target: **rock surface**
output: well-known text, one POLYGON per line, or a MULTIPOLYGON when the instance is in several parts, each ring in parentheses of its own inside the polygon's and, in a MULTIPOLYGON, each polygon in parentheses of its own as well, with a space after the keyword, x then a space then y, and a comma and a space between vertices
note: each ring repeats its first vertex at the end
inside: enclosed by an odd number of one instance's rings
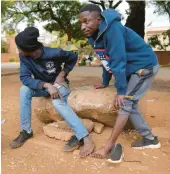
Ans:
POLYGON ((104 125, 100 123, 96 122, 94 122, 94 126, 93 131, 96 133, 101 134, 102 133, 104 129, 104 125))
MULTIPOLYGON (((99 89, 95 89, 91 88, 85 89, 81 89, 73 90, 70 95, 68 99, 69 104, 77 114, 79 117, 84 118, 90 119, 90 120, 99 122, 107 126, 108 126, 112 127, 114 124, 116 119, 117 113, 116 113, 113 105, 113 101, 114 97, 116 94, 115 90, 111 88, 99 89)), ((40 97, 42 98, 36 98, 36 100, 34 100, 34 104, 36 105, 36 109, 34 111, 37 116, 41 121, 45 122, 49 122, 53 121, 62 120, 62 119, 56 112, 52 105, 51 100, 50 98, 46 98, 40 97)), ((126 127, 127 128, 132 128, 132 126, 128 123, 126 127)), ((144 107, 143 110, 145 109, 144 107)))
POLYGON ((46 135, 51 138, 54 138, 58 140, 64 141, 68 141, 74 134, 75 133, 71 132, 64 131, 60 129, 58 129, 50 124, 47 125, 43 127, 43 128, 45 135, 46 135))
MULTIPOLYGON (((57 121, 59 122, 55 122, 45 125, 43 128, 45 135, 49 136, 49 137, 57 139, 63 141, 68 141, 74 133, 67 123, 64 121, 57 121)), ((87 129, 89 133, 93 130, 94 126, 94 123, 90 120, 86 119, 82 119, 83 124, 84 124, 87 129)))

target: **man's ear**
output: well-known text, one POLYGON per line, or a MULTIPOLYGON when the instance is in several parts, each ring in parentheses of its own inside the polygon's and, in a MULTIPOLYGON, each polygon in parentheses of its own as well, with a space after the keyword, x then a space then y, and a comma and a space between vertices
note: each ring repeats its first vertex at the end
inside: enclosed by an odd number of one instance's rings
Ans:
POLYGON ((100 24, 102 20, 101 16, 98 16, 97 19, 99 22, 100 24))

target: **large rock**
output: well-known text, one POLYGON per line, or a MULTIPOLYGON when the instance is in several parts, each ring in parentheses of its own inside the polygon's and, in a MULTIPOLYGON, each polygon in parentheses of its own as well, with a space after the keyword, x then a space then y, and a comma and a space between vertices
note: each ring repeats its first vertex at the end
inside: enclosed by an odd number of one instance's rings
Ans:
POLYGON ((52 125, 51 124, 53 123, 51 123, 47 125, 43 127, 43 128, 45 135, 46 135, 51 138, 54 138, 58 140, 64 141, 68 141, 74 134, 75 133, 71 132, 64 131, 60 129, 58 129, 52 125))
MULTIPOLYGON (((47 135, 49 137, 57 139, 63 141, 68 141, 74 133, 67 123, 64 121, 57 121, 59 122, 55 122, 45 125, 43 128, 45 135, 47 135)), ((82 119, 82 121, 84 125, 87 129, 89 133, 93 130, 94 124, 91 120, 87 119, 82 119)))
POLYGON ((48 123, 56 121, 62 121, 63 119, 63 118, 59 116, 59 115, 55 110, 52 104, 51 99, 50 97, 37 97, 39 98, 34 98, 33 103, 33 104, 35 107, 35 109, 33 111, 40 121, 45 122, 43 123, 48 123))
POLYGON ((104 125, 102 123, 94 122, 94 127, 93 131, 96 133, 101 134, 102 133, 104 129, 104 125))
MULTIPOLYGON (((116 113, 113 105, 113 101, 115 94, 116 94, 114 89, 110 88, 100 89, 86 88, 88 89, 79 89, 72 91, 68 99, 69 104, 77 114, 79 117, 91 119, 92 121, 96 121, 104 124, 104 125, 112 127, 114 124, 116 119, 117 113, 116 113)), ((52 121, 61 120, 59 116, 55 111, 51 103, 51 99, 43 98, 36 98, 36 100, 34 100, 36 107, 34 111, 38 118, 44 122, 48 121, 52 121)), ((132 127, 128 125, 126 128, 130 128, 132 127)))

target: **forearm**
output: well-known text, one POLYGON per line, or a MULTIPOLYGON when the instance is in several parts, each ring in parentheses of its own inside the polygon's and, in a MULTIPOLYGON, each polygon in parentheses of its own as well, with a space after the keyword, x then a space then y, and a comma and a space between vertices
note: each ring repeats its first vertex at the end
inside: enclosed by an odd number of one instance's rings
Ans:
POLYGON ((117 90, 117 94, 120 95, 126 95, 127 83, 126 75, 124 70, 120 71, 114 72, 115 82, 115 86, 117 90))
POLYGON ((112 76, 112 74, 106 71, 104 67, 103 68, 102 79, 102 83, 104 86, 108 86, 112 76))
POLYGON ((61 57, 63 58, 64 66, 63 71, 66 72, 67 75, 74 67, 75 66, 78 59, 78 55, 72 52, 68 51, 61 51, 61 57))
POLYGON ((42 89, 43 88, 43 84, 46 83, 40 80, 35 79, 31 77, 28 77, 20 76, 20 79, 23 84, 23 85, 27 86, 32 89, 42 89))
POLYGON ((66 76, 69 75, 64 71, 62 70, 58 75, 55 80, 54 83, 58 82, 58 79, 60 82, 61 78, 63 82, 64 81, 66 76))

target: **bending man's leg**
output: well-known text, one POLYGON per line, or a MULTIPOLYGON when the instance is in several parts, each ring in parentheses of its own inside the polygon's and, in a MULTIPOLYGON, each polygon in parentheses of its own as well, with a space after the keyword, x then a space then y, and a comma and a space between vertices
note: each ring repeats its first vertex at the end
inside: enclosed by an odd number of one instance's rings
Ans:
MULTIPOLYGON (((146 92, 151 85, 152 83, 152 81, 159 68, 159 65, 155 65, 157 66, 153 67, 153 70, 145 70, 142 76, 141 76, 137 74, 132 75, 129 82, 128 81, 127 94, 125 95, 133 96, 133 99, 131 100, 124 99, 125 106, 118 112, 118 114, 115 125, 112 131, 112 133, 109 139, 106 144, 102 148, 92 154, 94 155, 92 156, 102 158, 106 157, 111 150, 115 143, 122 130, 126 123, 130 114, 131 114, 132 110, 132 108, 136 103, 146 92)), ((144 132, 143 130, 139 130, 142 128, 137 126, 138 125, 143 124, 143 127, 145 127, 145 134, 147 131, 147 135, 144 136, 148 137, 153 138, 153 142, 144 141, 144 143, 142 142, 137 142, 137 146, 142 144, 146 144, 150 143, 159 144, 158 140, 153 136, 150 129, 147 125, 143 118, 140 114, 136 112, 138 117, 137 119, 132 113, 131 121, 133 119, 137 120, 132 122, 136 124, 136 128, 137 128, 139 132, 144 132)))
POLYGON ((112 132, 110 137, 104 146, 102 147, 91 155, 94 157, 99 158, 105 158, 109 153, 114 146, 116 141, 122 130, 127 122, 129 115, 129 114, 131 111, 132 106, 133 102, 125 101, 126 109, 128 111, 124 112, 119 112, 117 117, 116 120, 114 127, 113 126, 112 132))

